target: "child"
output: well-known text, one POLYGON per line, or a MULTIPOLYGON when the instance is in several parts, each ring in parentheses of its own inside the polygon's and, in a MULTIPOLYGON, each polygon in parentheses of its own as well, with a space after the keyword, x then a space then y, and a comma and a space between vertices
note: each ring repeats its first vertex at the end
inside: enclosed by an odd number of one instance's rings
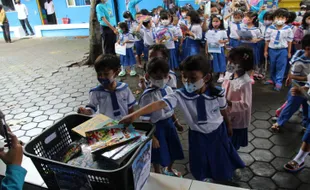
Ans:
POLYGON ((169 66, 171 70, 173 70, 179 67, 179 63, 177 58, 177 54, 174 41, 178 38, 176 32, 177 31, 174 31, 173 27, 169 26, 170 24, 171 19, 170 16, 167 11, 161 11, 160 16, 161 27, 160 25, 156 30, 156 43, 159 44, 165 44, 165 45, 169 50, 169 55, 170 53, 169 60, 169 66))
MULTIPOLYGON (((180 160, 184 159, 183 151, 173 121, 172 117, 174 113, 174 109, 165 108, 165 109, 157 111, 147 115, 141 116, 141 120, 148 121, 156 125, 156 131, 153 137, 152 162, 156 173, 160 173, 160 165, 165 168, 163 172, 165 175, 176 176, 181 177, 181 173, 172 168, 174 160, 180 160)), ((146 73, 145 78, 150 82, 150 86, 143 93, 140 98, 139 102, 139 106, 143 107, 155 101, 160 100, 167 95, 173 93, 173 91, 170 87, 166 85, 169 79, 169 66, 166 59, 154 57, 151 61, 147 63, 146 69, 146 73)))
POLYGON ((306 6, 304 2, 300 2, 300 11, 296 12, 296 14, 297 16, 295 21, 299 23, 301 23, 304 15, 306 13, 307 5, 306 6))
POLYGON ((230 64, 226 67, 228 67, 225 78, 225 80, 222 86, 226 91, 226 96, 228 104, 227 112, 231 122, 232 122, 233 134, 231 141, 237 151, 240 147, 246 147, 248 144, 248 128, 250 124, 251 120, 252 96, 252 90, 251 79, 247 72, 253 69, 253 51, 249 48, 240 46, 242 47, 233 48, 229 53, 228 58, 230 64))
POLYGON ((174 15, 172 19, 172 26, 174 30, 176 33, 176 37, 177 37, 174 42, 175 44, 176 54, 178 62, 182 61, 181 60, 180 53, 179 48, 180 50, 180 44, 183 43, 182 38, 183 36, 182 31, 179 25, 178 26, 179 21, 178 17, 174 15))
POLYGON ((310 12, 306 12, 308 13, 305 13, 301 23, 301 26, 295 31, 294 36, 294 41, 296 49, 300 49, 300 43, 302 39, 306 34, 310 33, 310 12))
POLYGON ((187 58, 183 61, 181 66, 182 70, 182 79, 184 87, 171 94, 165 96, 162 100, 154 102, 122 119, 119 123, 129 124, 141 116, 153 113, 168 107, 172 111, 178 104, 184 113, 185 120, 190 128, 189 133, 189 159, 191 172, 195 179, 203 181, 209 178, 220 181, 230 180, 236 168, 243 168, 244 164, 231 143, 228 136, 232 136, 232 129, 226 113, 227 103, 224 96, 225 90, 215 87, 212 82, 212 70, 206 57, 202 55, 195 55, 187 58))
POLYGON ((211 15, 209 29, 206 34, 205 39, 206 37, 206 42, 205 51, 207 56, 209 52, 210 53, 212 54, 213 58, 213 72, 218 73, 220 73, 219 78, 217 82, 221 84, 224 80, 224 74, 226 70, 226 59, 224 51, 224 47, 228 40, 227 34, 225 28, 224 30, 223 17, 220 15, 211 15), (213 51, 211 53, 211 48, 213 49, 213 48, 217 49, 216 53, 213 51))
POLYGON ((129 11, 125 11, 123 14, 123 17, 125 21, 123 22, 127 23, 129 31, 132 33, 133 32, 132 29, 136 28, 138 24, 134 19, 132 15, 129 11))
POLYGON ((141 20, 139 26, 137 28, 137 32, 140 32, 141 35, 144 40, 144 57, 146 61, 148 61, 149 47, 155 44, 156 38, 156 32, 154 27, 152 27, 152 22, 150 18, 149 19, 142 21, 144 20, 141 20))
POLYGON ((95 68, 100 85, 95 88, 90 90, 89 98, 89 102, 86 106, 86 108, 82 107, 78 108, 78 113, 88 115, 92 115, 98 112, 107 116, 113 119, 118 120, 129 113, 132 113, 134 109, 133 107, 136 102, 135 98, 132 93, 127 84, 121 82, 117 82, 115 78, 117 76, 121 66, 120 64, 120 60, 117 56, 108 54, 106 55, 101 55, 96 59, 95 64, 95 68))
POLYGON ((121 65, 121 71, 119 74, 120 77, 122 77, 126 75, 126 67, 129 66, 131 70, 130 72, 130 76, 135 76, 136 74, 135 67, 136 61, 133 50, 134 42, 134 38, 132 34, 130 32, 129 34, 128 25, 124 22, 120 22, 118 26, 119 28, 119 39, 117 43, 120 44, 126 44, 126 55, 120 55, 121 65))
POLYGON ((179 21, 179 25, 180 24, 188 25, 186 18, 186 17, 188 13, 189 12, 187 6, 186 8, 185 6, 181 8, 181 17, 179 21))
POLYGON ((201 21, 197 12, 195 11, 190 11, 187 15, 186 17, 188 25, 188 31, 185 32, 185 38, 183 42, 182 49, 182 60, 183 60, 189 56, 199 54, 200 52, 200 43, 202 36, 202 28, 200 23, 201 21))
POLYGON ((238 36, 237 31, 240 31, 242 27, 243 12, 239 11, 235 11, 233 14, 233 19, 234 21, 229 23, 230 37, 229 35, 230 41, 230 46, 233 48, 240 46, 241 44, 239 34, 238 36))
POLYGON ((270 66, 270 80, 266 81, 265 84, 270 84, 275 85, 274 90, 279 91, 281 90, 287 63, 289 58, 291 58, 291 49, 293 38, 293 33, 290 27, 285 24, 289 16, 289 12, 283 9, 279 9, 274 12, 274 21, 275 25, 270 26, 267 30, 265 36, 266 41, 264 55, 267 58, 269 54, 270 66))
MULTIPOLYGON (((300 149, 297 155, 295 156, 293 160, 284 165, 284 169, 289 172, 297 172, 304 168, 305 166, 305 160, 308 155, 309 155, 310 149, 310 127, 308 126, 302 139, 302 141, 303 141, 300 149)), ((293 87, 291 90, 292 96, 302 96, 301 89, 305 91, 309 91, 308 92, 309 95, 310 79, 310 75, 308 75, 307 84, 306 86, 300 88, 296 87, 293 87)), ((308 46, 308 48, 309 49, 305 50, 309 52, 306 54, 310 55, 309 48, 308 46)), ((310 117, 310 115, 307 116, 310 117)))
MULTIPOLYGON (((306 80, 307 82, 307 75, 310 74, 310 56, 309 52, 310 48, 310 34, 307 34, 302 40, 302 46, 303 50, 299 50, 295 53, 290 62, 292 66, 291 70, 291 74, 289 74, 286 84, 288 86, 292 79, 293 80, 297 82, 302 86, 304 86, 305 82, 306 80)), ((276 123, 271 127, 275 131, 279 131, 280 127, 284 125, 291 117, 300 107, 302 104, 303 108, 303 121, 302 123, 304 127, 307 127, 308 121, 308 106, 307 101, 305 98, 298 96, 292 96, 290 92, 289 92, 287 97, 288 97, 286 104, 281 107, 283 107, 280 113, 276 123)))
MULTIPOLYGON (((254 61, 255 75, 256 77, 259 73, 259 66, 260 60, 258 42, 264 39, 259 28, 258 27, 259 22, 258 19, 258 14, 253 12, 246 12, 243 20, 244 26, 242 29, 244 31, 250 31, 252 36, 252 39, 250 40, 241 40, 241 43, 252 48, 254 53, 254 61)), ((252 80, 252 84, 254 84, 255 83, 254 78, 254 71, 253 73, 252 71, 250 76, 252 80)))
MULTIPOLYGON (((134 37, 135 37, 134 44, 136 52, 136 58, 138 62, 138 66, 139 68, 143 68, 142 61, 142 59, 141 59, 144 49, 144 43, 143 39, 139 34, 141 33, 136 33, 134 37)), ((142 13, 141 12, 137 12, 136 16, 136 20, 138 20, 137 18, 141 17, 142 15, 142 13)), ((134 30, 135 32, 138 25, 137 21, 136 23, 136 26, 134 30)))

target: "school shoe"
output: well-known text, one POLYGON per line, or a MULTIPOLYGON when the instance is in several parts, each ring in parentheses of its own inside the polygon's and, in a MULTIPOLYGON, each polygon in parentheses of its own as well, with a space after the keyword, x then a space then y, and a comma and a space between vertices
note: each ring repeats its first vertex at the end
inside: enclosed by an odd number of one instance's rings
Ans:
POLYGON ((137 74, 135 70, 131 70, 130 72, 130 76, 136 76, 136 74, 137 74))
POLYGON ((272 84, 273 86, 274 82, 271 80, 267 80, 267 82, 266 80, 264 84, 267 85, 271 85, 272 84))
POLYGON ((126 75, 126 71, 124 70, 123 70, 117 75, 121 77, 122 77, 126 75))
POLYGON ((216 81, 219 83, 223 83, 224 81, 224 75, 222 74, 220 74, 219 79, 216 81))
POLYGON ((274 88, 275 91, 280 92, 282 87, 282 86, 277 84, 274 88))

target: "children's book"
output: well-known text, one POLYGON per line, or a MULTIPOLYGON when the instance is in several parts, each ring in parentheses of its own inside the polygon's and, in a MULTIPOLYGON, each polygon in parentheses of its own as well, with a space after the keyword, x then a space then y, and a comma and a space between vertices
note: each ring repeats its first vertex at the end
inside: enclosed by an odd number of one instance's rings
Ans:
POLYGON ((277 7, 278 3, 278 0, 264 0, 263 4, 264 4, 265 7, 266 5, 266 9, 268 10, 275 9, 273 8, 277 7))
POLYGON ((156 39, 160 41, 162 43, 166 43, 173 40, 172 38, 173 38, 171 33, 168 28, 163 28, 159 30, 156 33, 156 39))
POLYGON ((128 141, 133 140, 140 137, 140 133, 137 132, 132 125, 126 128, 123 127, 123 125, 114 125, 116 126, 109 127, 105 127, 98 129, 86 132, 86 137, 88 142, 90 146, 91 152, 94 153, 98 151, 104 150, 106 148, 114 146, 119 145, 128 141))
POLYGON ((251 31, 249 31, 237 30, 237 33, 240 38, 240 40, 241 40, 246 43, 248 41, 252 40, 253 39, 253 35, 252 35, 251 31))
POLYGON ((180 28, 182 31, 183 36, 187 35, 186 34, 187 31, 188 33, 189 29, 185 24, 181 23, 180 26, 180 28))
POLYGON ((72 131, 76 132, 77 133, 83 137, 86 137, 85 132, 88 131, 100 128, 102 128, 102 124, 104 126, 110 125, 108 126, 112 126, 118 123, 119 122, 115 121, 108 117, 104 115, 100 114, 97 115, 83 123, 72 129, 72 131))

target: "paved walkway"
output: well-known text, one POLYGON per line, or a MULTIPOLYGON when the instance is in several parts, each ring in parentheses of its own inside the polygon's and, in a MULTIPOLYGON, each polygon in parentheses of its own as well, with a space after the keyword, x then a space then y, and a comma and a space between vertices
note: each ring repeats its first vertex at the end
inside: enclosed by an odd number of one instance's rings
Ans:
MULTIPOLYGON (((92 67, 66 67, 72 63, 82 59, 88 48, 88 39, 60 38, 30 39, 17 41, 11 45, 0 42, 0 69, 3 73, 0 77, 0 108, 6 115, 7 120, 12 124, 11 129, 22 141, 27 142, 58 120, 68 114, 75 113, 78 107, 87 103, 89 89, 97 85, 96 75, 92 67)), ((272 122, 270 120, 278 106, 285 101, 287 89, 280 93, 274 92, 271 88, 255 83, 253 94, 253 107, 252 124, 249 129, 249 146, 240 150, 240 155, 247 166, 242 172, 242 180, 236 184, 242 187, 266 190, 267 189, 310 189, 310 156, 306 161, 307 168, 297 174, 291 174, 284 172, 282 166, 294 156, 299 149, 302 135, 299 115, 294 115, 281 134, 274 134, 269 131, 272 122)), ((192 178, 188 164, 188 142, 187 129, 184 133, 179 134, 183 147, 186 159, 176 162, 175 167, 187 178, 192 178)), ((138 94, 137 77, 128 77, 123 80, 129 84, 134 93, 138 94)), ((185 123, 179 111, 176 110, 181 123, 185 123)))

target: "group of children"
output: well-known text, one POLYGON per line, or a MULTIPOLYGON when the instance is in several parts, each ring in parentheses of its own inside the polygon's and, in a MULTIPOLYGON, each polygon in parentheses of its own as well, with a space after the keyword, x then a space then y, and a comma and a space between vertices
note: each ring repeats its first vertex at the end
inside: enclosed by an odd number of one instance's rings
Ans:
MULTIPOLYGON (((182 147, 176 131, 184 130, 174 114, 175 107, 180 106, 189 129, 189 157, 190 169, 195 179, 203 181, 210 179, 217 181, 226 181, 231 180, 236 169, 245 167, 236 150, 248 146, 248 129, 251 119, 253 78, 264 79, 263 66, 266 58, 270 60, 270 78, 265 84, 273 84, 276 91, 280 90, 288 68, 288 60, 291 59, 292 67, 287 79, 287 83, 294 79, 302 85, 304 80, 310 82, 310 68, 307 64, 310 60, 310 37, 307 33, 310 22, 310 13, 303 13, 302 24, 299 29, 290 24, 295 20, 292 12, 282 9, 265 13, 260 23, 258 13, 236 10, 224 18, 218 5, 212 3, 210 16, 201 14, 201 10, 195 11, 189 6, 173 9, 168 11, 161 8, 155 9, 153 17, 145 17, 137 23, 128 11, 124 13, 125 22, 119 23, 119 43, 126 44, 126 55, 117 56, 113 55, 100 55, 95 63, 95 68, 100 85, 90 91, 90 103, 85 107, 79 108, 79 113, 91 115, 97 112, 104 114, 125 124, 131 123, 138 118, 153 123, 156 127, 156 131, 153 137, 152 162, 154 166, 155 172, 173 176, 181 176, 180 172, 172 168, 174 161, 184 159, 182 147), (135 68, 136 61, 145 71, 145 75, 140 84, 144 91, 138 101, 139 110, 134 111, 135 99, 127 84, 116 81, 116 77, 126 75, 126 67, 131 66, 130 76, 136 75, 135 68), (182 78, 183 88, 177 89, 177 79, 173 70, 180 69, 182 78), (251 31, 252 39, 241 39, 238 31, 251 31), (213 73, 219 73, 218 82, 222 83, 221 87, 215 86, 213 82, 213 73), (169 35, 163 39, 159 38, 163 30, 169 35), (141 59, 143 53, 146 63, 143 67, 141 59), (299 30, 300 39, 295 38, 299 30), (181 30, 183 26, 187 26, 187 30, 181 30), (294 47, 299 49, 294 55, 294 47), (137 55, 135 59, 133 46, 137 55), (217 52, 210 51, 217 48, 217 52)), ((298 155, 283 167, 289 171, 299 171, 304 165, 304 160, 310 150, 310 128, 308 128, 303 139, 304 143, 298 155)), ((304 113, 307 113, 306 98, 295 96, 300 94, 301 88, 292 88, 288 102, 284 105, 285 109, 281 113, 288 115, 293 113, 299 108, 300 104, 304 104, 304 113), (286 107, 291 110, 285 112, 286 107)), ((145 10, 141 10, 136 17, 150 14, 145 10)), ((271 127, 277 131, 280 125, 271 127)))

